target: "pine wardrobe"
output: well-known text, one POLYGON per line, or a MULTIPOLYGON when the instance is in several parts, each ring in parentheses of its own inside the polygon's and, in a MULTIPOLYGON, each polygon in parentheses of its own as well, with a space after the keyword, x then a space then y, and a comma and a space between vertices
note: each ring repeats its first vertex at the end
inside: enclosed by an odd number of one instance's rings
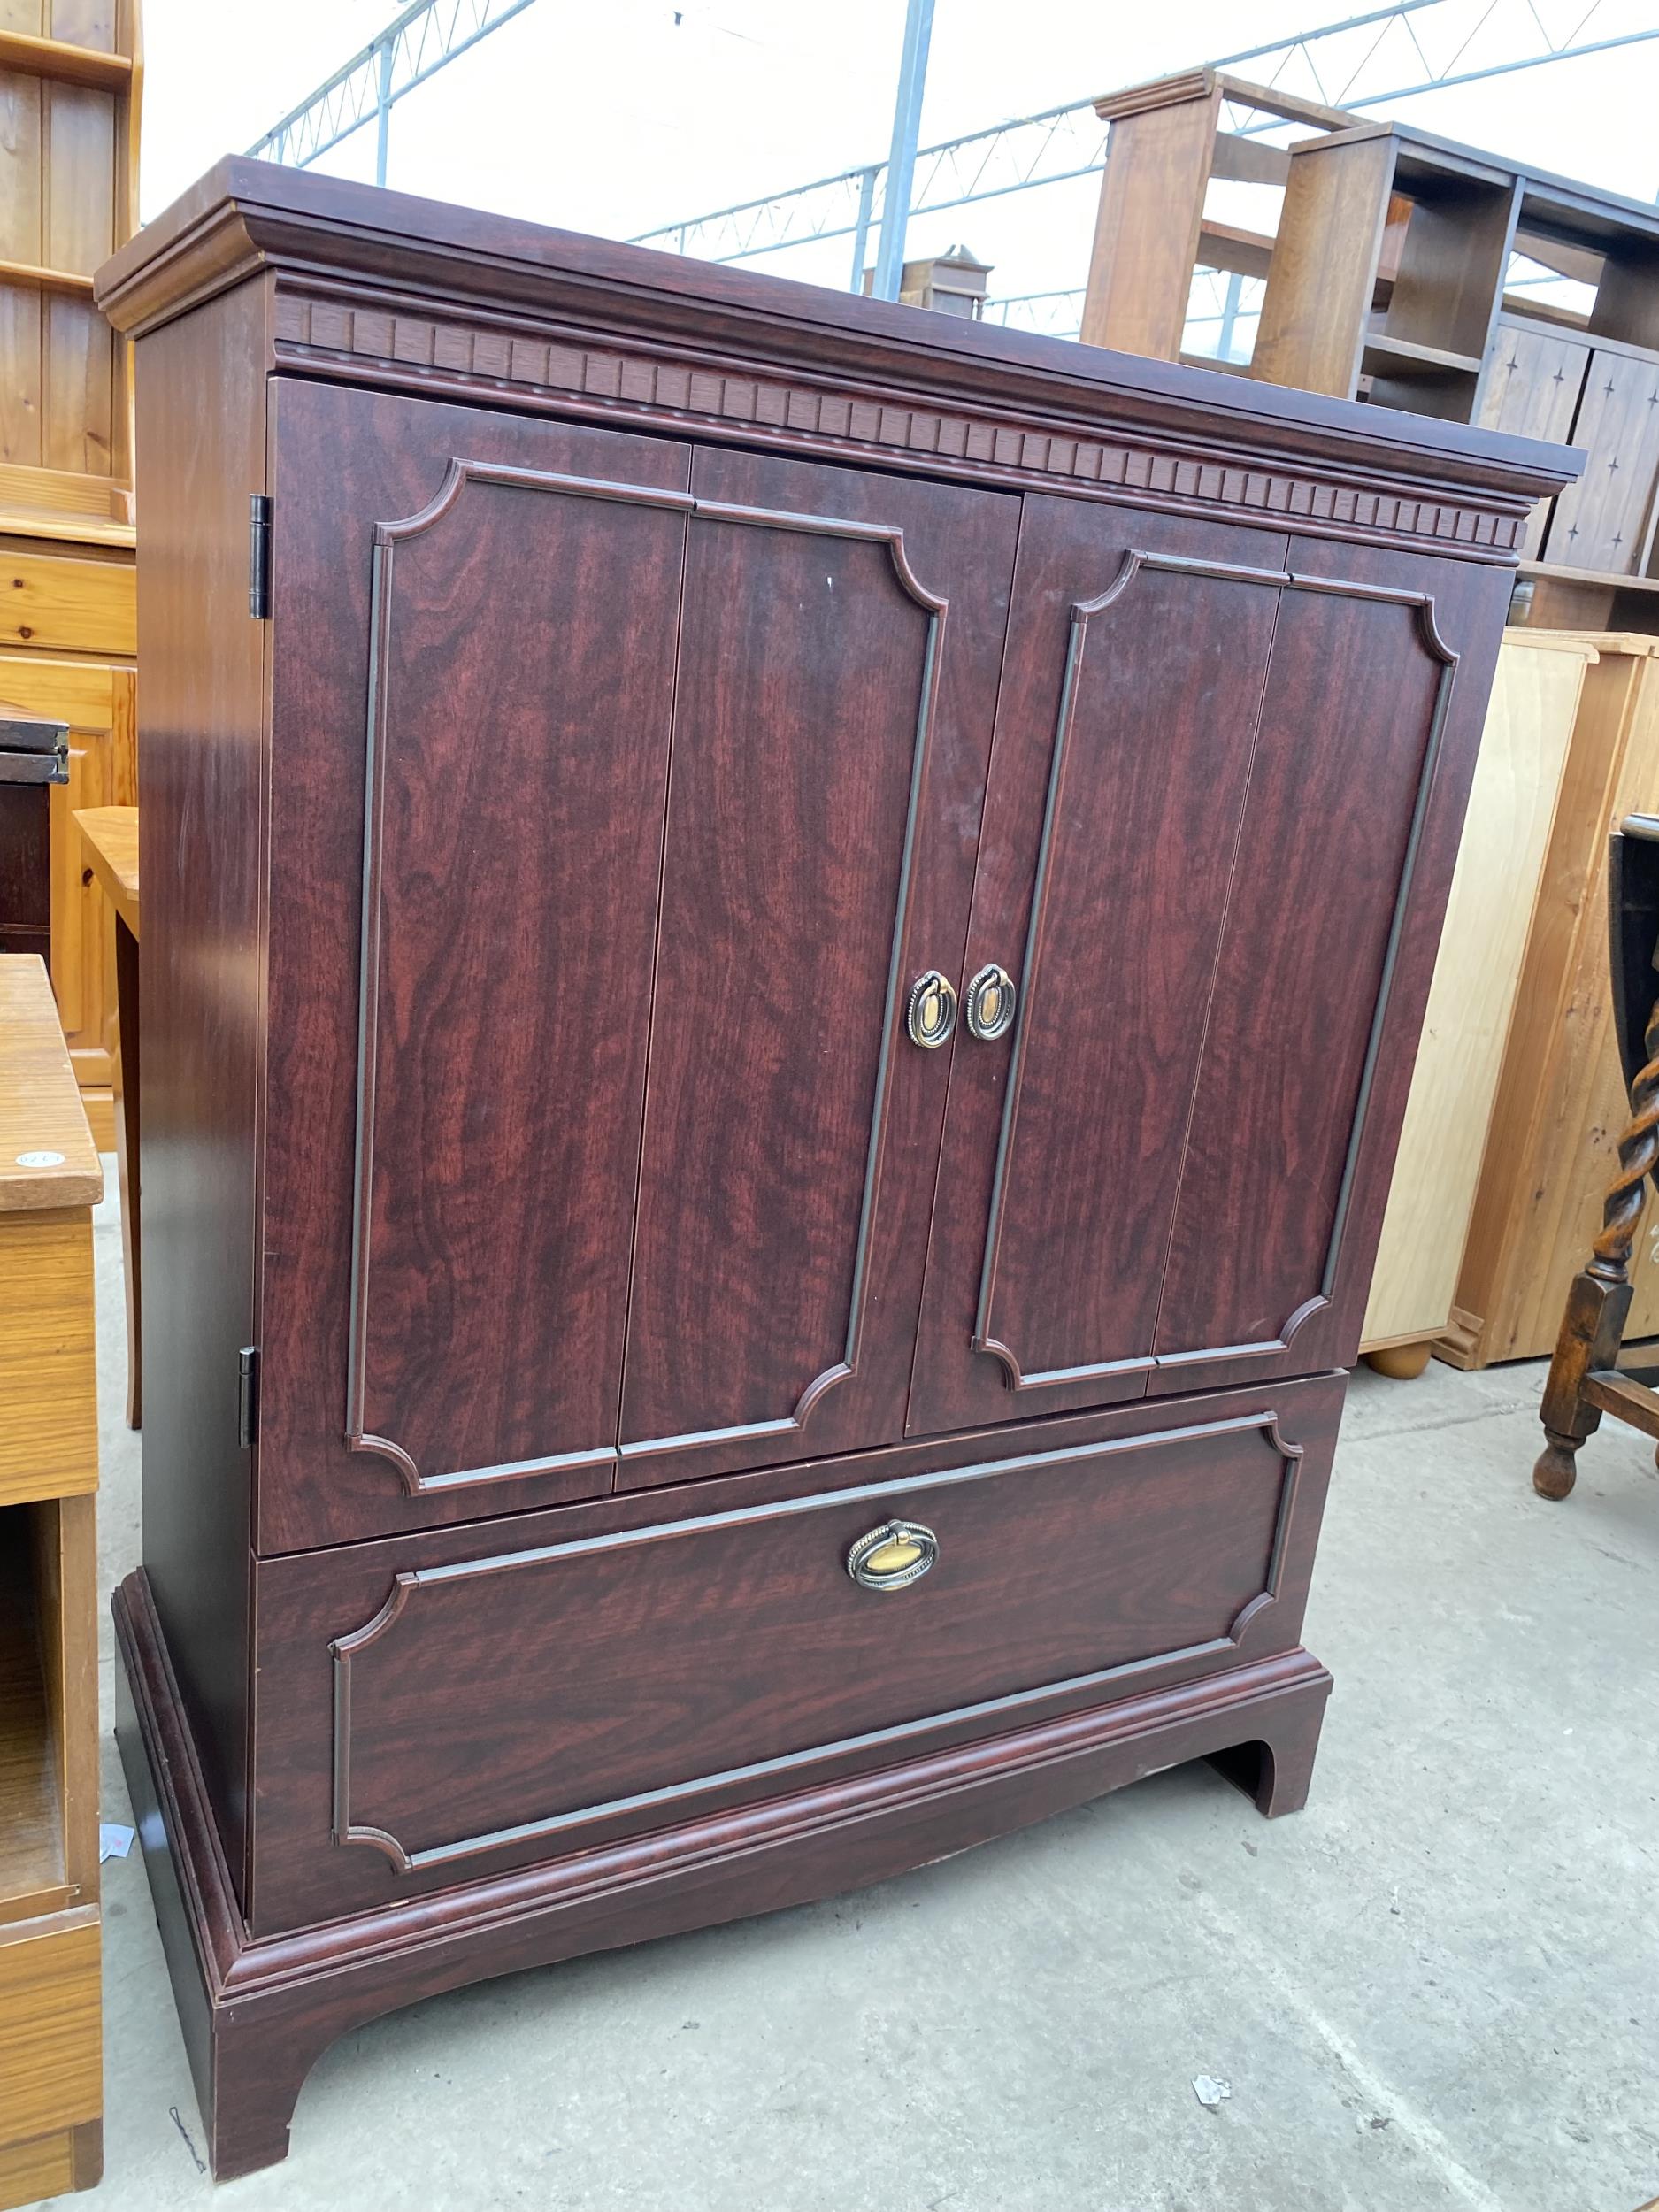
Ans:
POLYGON ((1303 1801, 1330 1678, 1299 1640, 1325 1487, 1517 551, 1532 503, 1573 472, 1559 448, 1000 330, 233 159, 106 265, 98 300, 137 344, 144 1004, 144 1566, 119 1592, 124 1745, 218 2174, 280 2158, 299 2084, 328 2040, 387 2008, 468 1980, 869 1884, 1178 1762, 1208 1757, 1273 1814, 1303 1801))

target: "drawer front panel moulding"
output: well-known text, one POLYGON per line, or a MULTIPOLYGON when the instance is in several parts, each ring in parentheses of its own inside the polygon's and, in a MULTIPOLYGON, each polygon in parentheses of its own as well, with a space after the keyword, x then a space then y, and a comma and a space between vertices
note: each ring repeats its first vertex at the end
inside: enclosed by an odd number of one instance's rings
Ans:
POLYGON ((880 1752, 964 1722, 1010 1724, 1037 1701, 1105 1695, 1156 1670, 1213 1663, 1240 1650, 1277 1601, 1302 1451, 1262 1411, 1107 1443, 1033 1455, 605 1537, 400 1573, 375 1616, 334 1642, 334 1841, 373 1847, 402 1874, 478 1857, 600 1823, 626 1826, 716 1792, 740 1797, 830 1757, 880 1752), (849 1539, 897 1512, 938 1525, 939 1557, 926 1579, 889 1604, 856 1587, 841 1563, 849 1539), (1197 1548, 1196 1516, 1207 1525, 1202 1556, 1186 1555, 1178 1584, 1150 1566, 1151 1547, 1179 1520, 1197 1548), (536 1686, 554 1663, 567 1672, 560 1720, 550 1725, 536 1686), (680 1653, 638 1700, 625 1685, 643 1663, 658 1668, 665 1639, 680 1653), (477 1695, 493 1681, 492 1742, 477 1741, 477 1695), (605 1717, 620 1708, 634 1716, 621 1738, 605 1717), (416 1707, 423 1752, 409 1757, 416 1707))

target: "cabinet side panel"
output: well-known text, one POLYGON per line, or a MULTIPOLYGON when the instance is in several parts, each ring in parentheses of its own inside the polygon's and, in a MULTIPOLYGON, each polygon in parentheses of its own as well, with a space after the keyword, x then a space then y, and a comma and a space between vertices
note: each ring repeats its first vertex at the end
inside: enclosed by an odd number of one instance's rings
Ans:
POLYGON ((252 1342, 257 1078, 263 989, 263 630, 248 611, 249 497, 264 486, 264 294, 251 282, 143 338, 138 357, 138 500, 143 518, 140 588, 141 997, 144 1027, 143 1555, 234 1869, 241 1855, 248 1693, 249 1462, 238 1445, 238 1349, 252 1342))

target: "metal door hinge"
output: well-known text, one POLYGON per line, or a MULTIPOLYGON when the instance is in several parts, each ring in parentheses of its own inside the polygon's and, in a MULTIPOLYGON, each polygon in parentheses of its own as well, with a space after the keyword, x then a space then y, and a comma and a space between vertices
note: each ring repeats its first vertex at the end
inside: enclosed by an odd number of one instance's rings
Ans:
POLYGON ((250 612, 253 619, 268 619, 271 612, 271 550, 272 501, 267 495, 250 494, 250 612))
POLYGON ((258 1420, 258 1349, 249 1346, 239 1352, 238 1418, 239 1445, 242 1449, 249 1449, 257 1439, 258 1420))

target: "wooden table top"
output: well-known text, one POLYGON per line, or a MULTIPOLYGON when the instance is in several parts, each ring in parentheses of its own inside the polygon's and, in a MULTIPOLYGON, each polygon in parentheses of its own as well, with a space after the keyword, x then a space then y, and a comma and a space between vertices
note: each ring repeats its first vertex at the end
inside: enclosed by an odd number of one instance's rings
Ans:
POLYGON ((0 955, 0 1212, 96 1204, 103 1195, 103 1171, 86 1118, 45 965, 37 955, 0 955))
POLYGON ((128 805, 79 810, 73 818, 81 834, 88 863, 111 901, 117 913, 136 938, 140 933, 138 809, 128 805))

